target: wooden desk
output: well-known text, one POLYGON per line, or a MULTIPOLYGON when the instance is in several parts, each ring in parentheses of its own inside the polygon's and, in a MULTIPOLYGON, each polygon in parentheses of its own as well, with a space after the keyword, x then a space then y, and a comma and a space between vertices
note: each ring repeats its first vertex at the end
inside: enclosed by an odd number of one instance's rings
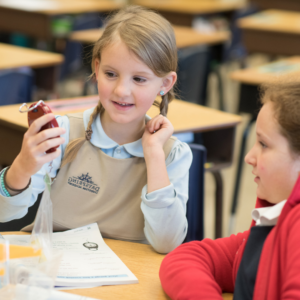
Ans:
POLYGON ((260 52, 275 55, 298 55, 300 52, 300 13, 276 10, 268 10, 240 19, 238 25, 243 30, 243 40, 248 52, 260 52))
MULTIPOLYGON (((104 239, 106 243, 117 255, 134 274, 138 278, 139 282, 138 284, 107 286, 103 286, 94 288, 71 290, 66 290, 65 292, 103 300, 114 300, 118 299, 131 300, 161 300, 170 299, 163 291, 158 275, 160 266, 164 256, 155 252, 151 246, 147 245, 128 242, 108 239, 104 239)), ((223 294, 223 300, 232 300, 232 295, 230 294, 223 294)), ((14 232, 0 233, 2 234, 26 234, 28 233, 14 232)))
POLYGON ((263 83, 271 80, 281 75, 289 74, 293 75, 300 74, 300 56, 294 56, 284 59, 283 59, 267 64, 254 68, 248 68, 234 71, 229 75, 232 80, 239 82, 243 84, 247 84, 257 86, 263 83))
POLYGON ((57 66, 61 64, 64 59, 63 55, 51 53, 43 51, 35 50, 11 45, 0 43, 0 70, 22 67, 27 66, 33 68, 36 74, 36 82, 37 86, 41 87, 47 90, 53 90, 56 79, 57 66))
POLYGON ((251 0, 250 2, 258 6, 260 10, 261 9, 276 9, 285 10, 296 11, 300 11, 300 1, 296 0, 283 0, 285 1, 279 0, 251 0))
POLYGON ((51 26, 51 17, 60 14, 75 14, 91 12, 109 12, 120 8, 124 5, 124 1, 108 0, 74 0, 70 1, 64 0, 28 0, 24 1, 16 0, 0 0, 0 27, 2 32, 20 32, 35 38, 47 40, 52 39, 51 26))
MULTIPOLYGON (((187 47, 204 44, 209 45, 213 45, 223 43, 229 40, 230 36, 230 31, 223 31, 211 33, 202 33, 193 29, 189 27, 181 26, 176 26, 172 25, 175 33, 177 48, 182 48, 187 47)), ((101 37, 103 33, 103 29, 90 29, 88 30, 76 31, 71 33, 69 37, 70 40, 76 41, 87 44, 93 44, 101 37)))
POLYGON ((241 8, 245 5, 246 1, 242 0, 176 0, 163 0, 165 1, 157 0, 130 0, 131 3, 147 7, 154 10, 158 11, 172 23, 174 24, 186 26, 191 26, 192 22, 194 16, 201 14, 207 14, 228 13, 241 8))

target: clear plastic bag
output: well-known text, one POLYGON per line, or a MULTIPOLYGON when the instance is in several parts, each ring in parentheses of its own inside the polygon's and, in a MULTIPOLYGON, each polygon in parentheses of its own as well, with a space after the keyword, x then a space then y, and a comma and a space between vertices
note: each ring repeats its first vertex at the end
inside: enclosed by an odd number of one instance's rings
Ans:
POLYGON ((53 222, 53 213, 52 202, 50 198, 51 182, 51 178, 47 172, 44 179, 46 187, 43 194, 37 214, 34 222, 34 226, 31 235, 31 245, 38 248, 42 248, 43 252, 44 259, 46 260, 52 256, 52 244, 53 222))
MULTIPOLYGON (((39 256, 14 259, 9 260, 7 252, 8 247, 0 247, 4 251, 0 256, 0 299, 11 300, 45 300, 49 298, 54 286, 57 273, 62 255, 62 253, 52 249, 52 241, 53 226, 52 203, 50 198, 51 180, 47 173, 45 179, 46 187, 42 197, 35 221, 31 236, 29 245, 33 247, 36 251, 41 250, 39 256), (5 270, 5 274, 1 277, 1 270, 5 270), (19 291, 22 284, 22 292, 19 291)), ((7 245, 8 241, 0 240, 0 243, 7 245)))

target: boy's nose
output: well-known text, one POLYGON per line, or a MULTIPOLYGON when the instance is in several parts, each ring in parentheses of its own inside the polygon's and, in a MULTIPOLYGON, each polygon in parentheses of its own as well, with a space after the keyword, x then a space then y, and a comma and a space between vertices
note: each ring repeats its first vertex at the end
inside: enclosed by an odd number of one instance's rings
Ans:
POLYGON ((246 155, 244 159, 244 160, 247 164, 252 165, 252 166, 256 164, 256 159, 254 153, 254 147, 252 147, 248 153, 246 155))

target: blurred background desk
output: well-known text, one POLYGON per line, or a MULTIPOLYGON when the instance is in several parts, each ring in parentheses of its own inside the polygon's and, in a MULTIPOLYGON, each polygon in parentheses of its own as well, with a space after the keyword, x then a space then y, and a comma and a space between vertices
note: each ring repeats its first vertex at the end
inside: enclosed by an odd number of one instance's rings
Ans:
POLYGON ((300 11, 300 1, 296 0, 250 0, 250 2, 258 6, 259 9, 278 9, 294 11, 300 11))
MULTIPOLYGON (((37 86, 45 89, 53 92, 55 85, 57 81, 57 67, 62 63, 64 59, 63 55, 37 50, 24 48, 11 45, 5 44, 0 43, 0 70, 4 70, 17 68, 24 67, 30 67, 34 70, 35 74, 35 82, 37 86)), ((12 89, 14 83, 11 83, 12 89)))
MULTIPOLYGON (((215 178, 216 185, 215 232, 216 237, 222 237, 223 201, 223 185, 220 170, 230 166, 232 162, 234 146, 236 126, 240 123, 241 119, 239 116, 223 112, 191 103, 178 100, 174 100, 169 107, 168 119, 173 123, 175 133, 192 132, 201 132, 203 144, 207 150, 207 160, 210 164, 208 170, 212 172, 215 178)), ((5 147, 0 147, 0 165, 10 165, 20 151, 24 134, 27 129, 27 115, 19 113, 18 109, 20 105, 0 106, 0 140, 5 142, 5 147)), ((78 107, 74 107, 71 101, 51 101, 47 102, 55 114, 65 115, 67 113, 79 112, 91 107, 95 106, 98 100, 98 96, 87 96, 89 97, 76 98, 78 107)), ((152 106, 148 113, 151 118, 159 113, 158 109, 152 106)))
POLYGON ((63 14, 76 14, 90 12, 108 12, 119 9, 124 6, 124 2, 120 1, 106 0, 83 0, 85 1, 75 0, 70 1, 62 0, 49 0, 45 1, 35 0, 28 0, 24 1, 14 0, 0 0, 0 24, 1 32, 17 32, 25 34, 32 37, 44 40, 50 40, 53 36, 51 30, 51 17, 63 14))
POLYGON ((230 0, 232 1, 224 0, 203 0, 199 1, 195 0, 170 0, 166 1, 156 0, 132 0, 130 3, 144 6, 155 10, 159 12, 172 23, 177 25, 190 26, 192 25, 193 17, 200 14, 230 13, 245 6, 246 1, 242 0, 230 0))
MULTIPOLYGON (((106 244, 110 247, 123 262, 133 273, 138 278, 139 282, 138 284, 119 285, 109 286, 102 286, 94 288, 71 290, 66 290, 65 292, 103 300, 114 300, 118 299, 131 300, 165 300, 170 299, 162 289, 159 277, 159 269, 162 261, 165 256, 154 251, 150 245, 141 244, 109 239, 104 239, 106 244)), ((232 295, 230 294, 223 294, 223 300, 232 300, 232 295)), ((7 232, 6 234, 28 234, 21 232, 7 232)), ((0 233, 4 235, 5 233, 0 233)))
POLYGON ((247 50, 249 53, 256 52, 264 53, 272 55, 300 55, 300 13, 287 11, 282 11, 273 9, 260 12, 252 15, 248 17, 242 18, 238 21, 239 26, 242 30, 243 41, 247 50))

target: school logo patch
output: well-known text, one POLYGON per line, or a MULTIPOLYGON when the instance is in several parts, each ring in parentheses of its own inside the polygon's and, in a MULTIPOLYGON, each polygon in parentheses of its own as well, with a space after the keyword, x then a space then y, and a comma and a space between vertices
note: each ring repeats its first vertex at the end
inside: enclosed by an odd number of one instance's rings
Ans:
POLYGON ((88 191, 92 193, 98 194, 98 192, 100 188, 97 184, 92 181, 92 177, 88 175, 90 174, 88 173, 84 174, 80 175, 82 176, 73 176, 68 178, 68 184, 69 184, 75 187, 88 191))

